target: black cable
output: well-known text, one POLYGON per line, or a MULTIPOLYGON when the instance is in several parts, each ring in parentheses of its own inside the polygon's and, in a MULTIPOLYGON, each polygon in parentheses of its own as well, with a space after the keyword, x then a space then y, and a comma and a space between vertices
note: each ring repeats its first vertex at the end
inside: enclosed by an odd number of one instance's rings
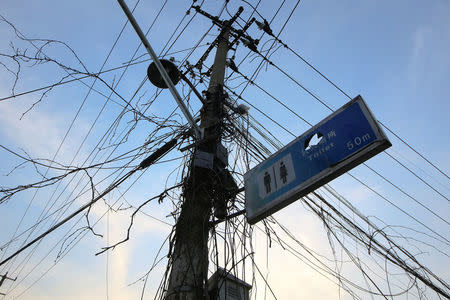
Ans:
MULTIPOLYGON (((322 104, 327 107, 331 111, 335 111, 322 100, 308 89, 301 84, 295 79, 286 72, 269 60, 265 56, 258 52, 259 55, 263 57, 264 60, 268 61, 270 65, 274 66, 276 68, 295 83, 322 104)), ((407 193, 378 172, 376 171, 365 163, 362 164, 367 167, 373 172, 389 183, 404 194, 423 207, 438 218, 446 223, 450 226, 450 223, 427 207, 425 206, 412 196, 407 193)), ((267 117, 273 122, 279 126, 282 127, 279 123, 275 121, 271 118, 264 114, 267 117)), ((257 108, 246 101, 250 105, 261 113, 263 112, 257 108)), ((285 128, 282 128, 285 130, 295 137, 297 137, 294 134, 285 128)), ((246 80, 252 84, 252 80, 251 82, 246 76, 246 80)), ((232 90, 232 93, 236 94, 232 90)), ((242 97, 239 99, 243 100, 242 97)), ((299 117, 305 121, 303 118, 299 117)))
MULTIPOLYGON (((335 88, 345 96, 349 99, 352 99, 347 93, 325 75, 321 72, 303 57, 298 53, 291 48, 285 43, 272 34, 270 35, 276 39, 276 40, 292 53, 300 59, 307 65, 323 78, 335 88)), ((405 145, 418 155, 440 173, 448 179, 450 179, 450 177, 443 171, 432 162, 414 148, 402 138, 394 132, 388 127, 378 120, 381 125, 398 139, 405 145)), ((325 107, 329 108, 326 104, 325 107)))
MULTIPOLYGON (((304 86, 294 78, 275 64, 271 61, 265 56, 259 52, 257 52, 260 56, 272 66, 273 66, 286 76, 305 91, 309 94, 315 99, 331 111, 335 111, 331 107, 322 100, 316 95, 304 86)), ((403 193, 420 205, 426 209, 434 215, 449 225, 450 223, 444 220, 444 219, 422 204, 416 199, 399 188, 399 187, 388 180, 378 172, 369 167, 369 169, 388 182, 403 193)), ((413 172, 407 168, 405 168, 414 174, 417 178, 419 176, 413 172)), ((249 81, 247 82, 253 83, 253 81, 245 77, 249 81)), ((421 180, 430 187, 432 187, 422 179, 421 180)), ((307 122, 303 118, 299 117, 304 121, 307 122)), ((442 196, 442 193, 437 192, 442 196)), ((448 200, 445 196, 443 197, 448 200)), ((365 167, 367 165, 364 163, 365 167)), ((433 187, 432 189, 436 191, 433 187)), ((294 115, 298 116, 297 114, 294 115)))
POLYGON ((371 191, 390 204, 406 215, 419 224, 423 226, 429 230, 431 232, 443 239, 447 244, 448 245, 450 245, 450 241, 446 238, 416 218, 388 199, 359 179, 354 176, 351 172, 347 172, 348 175, 363 185, 371 191))
POLYGON ((2 261, 0 262, 0 266, 4 264, 19 254, 38 241, 42 239, 49 234, 83 211, 88 208, 115 188, 136 172, 140 168, 135 168, 122 177, 103 192, 86 204, 81 207, 49 229, 34 239, 23 246, 18 250, 12 254, 2 261))
MULTIPOLYGON (((157 16, 159 16, 159 14, 164 6, 163 4, 163 6, 160 10, 157 16)), ((150 30, 152 26, 151 25, 148 31, 147 30, 147 34, 148 32, 150 30)), ((138 49, 136 50, 134 55, 137 53, 138 49)), ((122 77, 123 75, 125 73, 122 73, 122 77)), ((153 24, 152 25, 155 23, 153 21, 153 24)), ((113 46, 114 48, 115 43, 113 46)), ((116 85, 117 87, 118 82, 116 85)), ((123 27, 122 30, 123 32, 123 27)), ((137 4, 136 3, 136 5, 137 5, 137 4)), ((135 7, 136 7, 136 6, 135 5, 135 7)), ((155 19, 156 21, 156 18, 155 19)), ((120 38, 120 35, 119 36, 120 38)), ((116 41, 117 43, 117 40, 116 41)), ((139 47, 138 46, 138 48, 139 48, 139 47)), ((127 66, 126 65, 126 67, 127 67, 127 66)), ((119 81, 120 81, 120 80, 119 79, 119 81)), ((94 149, 95 149, 95 148, 94 147, 94 149)), ((92 153, 91 152, 91 154, 92 154, 92 153)), ((56 201, 56 200, 55 199, 55 201, 56 201)))
POLYGON ((366 166, 366 167, 384 180, 394 187, 403 194, 418 204, 436 217, 447 224, 448 225, 450 225, 450 223, 438 214, 423 204, 414 197, 408 193, 406 192, 398 186, 384 176, 365 163, 362 164, 366 166))
MULTIPOLYGON (((432 232, 433 233, 442 238, 448 243, 450 244, 450 241, 442 236, 442 235, 438 233, 410 214, 383 196, 372 188, 368 186, 368 185, 357 178, 349 172, 347 172, 347 174, 362 184, 367 188, 379 196, 393 206, 399 210, 404 213, 409 217, 432 232)), ((253 108, 262 114, 267 118, 273 122, 282 129, 284 130, 294 137, 296 137, 296 135, 280 124, 273 119, 261 110, 255 106, 251 104, 251 103, 235 93, 235 92, 229 89, 226 89, 233 94, 241 100, 248 104, 253 108)), ((439 216, 438 216, 438 218, 443 218, 439 216)), ((375 172, 377 171, 372 170, 375 172)), ((435 214, 434 212, 431 213, 435 214)), ((225 88, 227 88, 226 85, 225 88)))
POLYGON ((423 155, 416 150, 408 143, 394 132, 380 121, 378 121, 381 125, 398 139, 409 148, 423 159, 439 172, 448 179, 450 179, 450 177, 443 171, 428 159, 423 155))
MULTIPOLYGON (((93 84, 91 85, 91 89, 89 90, 77 111, 74 117, 59 146, 52 159, 54 161, 70 131, 73 125, 85 103, 97 79, 95 79, 93 84)), ((38 190, 36 190, 25 211, 24 214, 19 222, 13 235, 12 239, 14 239, 14 236, 17 232, 24 218, 27 213, 29 208, 31 205, 37 194, 38 190)), ((125 28, 127 21, 122 28, 114 43, 109 52, 100 70, 105 66, 107 61, 125 28)), ((34 43, 30 39, 30 43, 37 49, 41 51, 34 43)), ((25 36, 19 31, 16 28, 15 30, 25 38, 25 36)), ((48 173, 49 169, 47 169, 44 177, 48 173)), ((5 253, 6 253, 7 248, 2 256, 3 259, 5 253)), ((135 9, 140 0, 136 4, 133 10, 135 9)))

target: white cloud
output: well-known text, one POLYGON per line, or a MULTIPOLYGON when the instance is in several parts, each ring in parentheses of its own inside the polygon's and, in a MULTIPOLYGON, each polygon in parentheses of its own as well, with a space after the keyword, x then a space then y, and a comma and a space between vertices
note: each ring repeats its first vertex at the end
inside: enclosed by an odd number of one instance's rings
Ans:
POLYGON ((450 10, 450 4, 442 2, 435 6, 433 12, 433 16, 427 19, 427 23, 422 24, 417 27, 412 37, 412 44, 407 72, 410 82, 412 88, 417 87, 420 89, 425 83, 433 78, 440 78, 448 73, 448 69, 450 65, 450 58, 448 55, 448 50, 450 47, 450 32, 448 29, 448 13, 450 10))
MULTIPOLYGON (((50 113, 36 107, 29 112, 21 119, 22 114, 30 107, 25 103, 29 101, 21 101, 14 99, 0 102, 0 132, 8 139, 1 142, 6 145, 11 145, 16 148, 20 147, 25 149, 31 156, 51 159, 58 148, 67 129, 69 124, 70 117, 60 113, 50 113)), ((75 140, 67 139, 60 151, 58 157, 63 157, 63 161, 69 160, 75 146, 75 140)), ((80 122, 77 126, 72 128, 72 134, 79 136, 82 132, 86 132, 86 128, 82 125, 86 122, 80 122)))

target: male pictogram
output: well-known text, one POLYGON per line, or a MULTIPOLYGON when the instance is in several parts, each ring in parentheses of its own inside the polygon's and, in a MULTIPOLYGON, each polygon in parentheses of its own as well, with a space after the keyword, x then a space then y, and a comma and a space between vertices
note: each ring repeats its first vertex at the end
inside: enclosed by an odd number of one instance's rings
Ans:
POLYGON ((266 190, 266 194, 269 194, 271 191, 271 179, 270 174, 266 171, 264 175, 264 183, 266 190))
POLYGON ((286 167, 284 163, 282 161, 280 164, 280 177, 284 185, 285 183, 286 185, 287 179, 287 175, 288 175, 286 167))

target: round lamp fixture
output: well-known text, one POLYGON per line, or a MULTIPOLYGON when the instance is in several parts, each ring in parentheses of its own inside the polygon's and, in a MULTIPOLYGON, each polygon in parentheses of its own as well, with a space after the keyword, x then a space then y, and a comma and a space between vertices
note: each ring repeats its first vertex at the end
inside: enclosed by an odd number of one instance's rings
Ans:
MULTIPOLYGON (((157 68, 155 62, 152 62, 149 66, 147 70, 147 74, 149 79, 152 84, 159 88, 168 88, 168 87, 163 79, 163 78, 157 68)), ((163 59, 159 60, 175 86, 180 80, 181 76, 181 75, 177 67, 171 61, 163 59)))

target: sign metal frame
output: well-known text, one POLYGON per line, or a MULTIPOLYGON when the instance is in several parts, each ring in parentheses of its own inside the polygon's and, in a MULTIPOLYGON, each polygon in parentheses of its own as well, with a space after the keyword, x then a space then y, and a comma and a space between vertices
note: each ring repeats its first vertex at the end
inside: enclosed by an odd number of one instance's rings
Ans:
POLYGON ((353 99, 265 160, 253 168, 244 175, 246 216, 249 223, 253 224, 281 209, 341 175, 391 146, 390 142, 362 97, 359 95, 353 99), (317 145, 308 146, 313 135, 322 139, 317 145), (333 131, 323 132, 334 126, 338 128, 337 133, 333 131), (344 142, 338 139, 344 137, 344 142))

